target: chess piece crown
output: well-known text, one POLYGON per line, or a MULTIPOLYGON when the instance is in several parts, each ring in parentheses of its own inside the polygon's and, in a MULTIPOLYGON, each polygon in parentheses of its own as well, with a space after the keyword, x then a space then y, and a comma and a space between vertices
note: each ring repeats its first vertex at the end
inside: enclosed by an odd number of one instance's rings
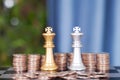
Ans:
POLYGON ((73 38, 73 42, 72 47, 82 47, 82 45, 80 39, 80 37, 84 34, 80 32, 81 30, 81 28, 77 26, 73 28, 74 33, 71 33, 71 34, 73 38))

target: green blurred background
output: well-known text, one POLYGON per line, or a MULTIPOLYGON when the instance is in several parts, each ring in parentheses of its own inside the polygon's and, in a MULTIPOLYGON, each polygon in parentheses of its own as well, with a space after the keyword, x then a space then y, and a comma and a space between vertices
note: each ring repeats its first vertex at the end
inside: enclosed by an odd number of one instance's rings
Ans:
POLYGON ((12 64, 12 54, 16 53, 31 54, 44 54, 45 50, 43 47, 43 44, 44 40, 42 36, 42 34, 46 25, 46 0, 0 0, 0 66, 11 66, 12 64))

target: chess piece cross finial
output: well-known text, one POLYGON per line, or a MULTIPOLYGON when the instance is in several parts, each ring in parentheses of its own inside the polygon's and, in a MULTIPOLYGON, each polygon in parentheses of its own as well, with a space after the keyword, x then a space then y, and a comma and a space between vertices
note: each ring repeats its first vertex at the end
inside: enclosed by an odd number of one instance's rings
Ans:
POLYGON ((75 33, 79 33, 81 30, 81 28, 77 26, 73 28, 73 30, 75 33))
POLYGON ((50 33, 54 30, 50 27, 46 27, 45 30, 45 32, 50 33))

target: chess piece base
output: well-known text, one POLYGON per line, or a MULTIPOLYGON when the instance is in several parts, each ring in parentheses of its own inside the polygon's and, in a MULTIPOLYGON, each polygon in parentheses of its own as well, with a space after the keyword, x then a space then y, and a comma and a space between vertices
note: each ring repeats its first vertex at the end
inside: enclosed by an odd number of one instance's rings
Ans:
POLYGON ((54 60, 53 53, 53 52, 52 48, 46 48, 46 58, 44 63, 41 68, 41 70, 57 70, 58 67, 57 66, 54 60))
POLYGON ((57 70, 58 67, 54 64, 47 64, 49 63, 45 64, 41 67, 41 70, 45 70, 48 71, 46 70, 50 71, 48 70, 52 71, 57 70))
POLYGON ((81 64, 71 64, 73 65, 69 66, 69 69, 72 70, 85 70, 85 66, 81 64))

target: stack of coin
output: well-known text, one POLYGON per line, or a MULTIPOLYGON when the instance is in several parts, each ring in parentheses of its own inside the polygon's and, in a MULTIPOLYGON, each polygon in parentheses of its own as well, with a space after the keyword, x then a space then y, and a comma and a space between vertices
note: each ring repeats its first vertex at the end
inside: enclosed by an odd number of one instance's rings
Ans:
POLYGON ((40 65, 41 63, 40 67, 41 66, 45 63, 45 55, 41 55, 40 65))
POLYGON ((97 70, 103 72, 104 71, 105 72, 109 70, 109 62, 110 64, 109 59, 109 54, 107 53, 99 53, 101 54, 96 54, 97 62, 97 70))
POLYGON ((19 73, 23 72, 27 70, 27 67, 26 64, 27 66, 26 61, 27 56, 24 54, 13 54, 13 67, 16 72, 19 73))
POLYGON ((39 70, 40 66, 40 55, 38 54, 29 54, 28 57, 28 72, 35 72, 39 70))
POLYGON ((67 54, 65 53, 55 53, 55 61, 58 67, 58 71, 65 71, 67 68, 67 54))
POLYGON ((92 72, 96 71, 96 54, 90 53, 83 53, 82 56, 82 60, 86 68, 86 71, 90 71, 88 72, 94 71, 92 72))
POLYGON ((73 53, 68 53, 67 56, 67 66, 69 67, 72 62, 73 58, 73 53))

